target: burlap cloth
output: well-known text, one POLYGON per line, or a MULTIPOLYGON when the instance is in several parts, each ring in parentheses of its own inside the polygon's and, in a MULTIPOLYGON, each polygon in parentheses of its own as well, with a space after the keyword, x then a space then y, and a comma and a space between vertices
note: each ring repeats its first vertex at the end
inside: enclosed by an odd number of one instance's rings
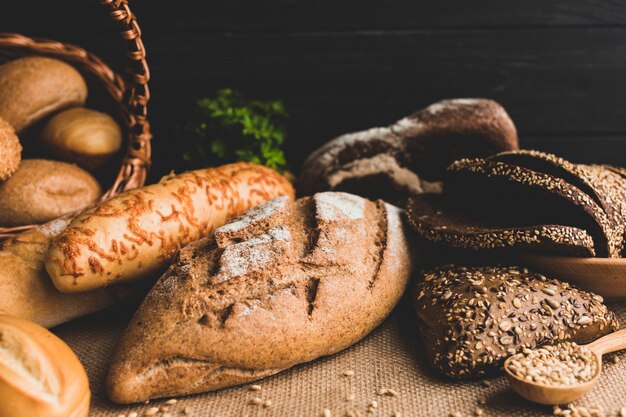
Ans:
MULTIPOLYGON (((488 385, 480 382, 453 382, 443 379, 430 370, 425 360, 420 341, 416 337, 410 317, 405 308, 400 307, 376 330, 357 344, 333 356, 305 364, 259 382, 262 388, 258 393, 245 386, 178 399, 168 412, 173 416, 181 416, 185 407, 191 416, 233 417, 274 416, 294 417, 323 416, 324 409, 329 409, 334 417, 345 417, 352 410, 358 410, 364 416, 394 416, 446 416, 455 411, 472 417, 477 407, 482 407, 485 416, 522 416, 551 415, 551 407, 534 405, 520 398, 509 389, 503 377, 489 380, 488 385), (271 401, 271 406, 253 405, 249 401, 256 397, 271 401), (391 389, 398 392, 398 396, 379 395, 380 389, 391 389), (341 375, 348 370, 354 370, 354 376, 341 375), (377 401, 377 408, 368 407, 372 401, 377 401)), ((103 383, 109 362, 120 336, 132 313, 132 306, 118 312, 103 312, 57 327, 54 331, 74 349, 85 366, 90 379, 92 394, 91 416, 116 416, 136 411, 141 416, 148 408, 165 406, 165 400, 153 401, 146 405, 117 406, 108 401, 103 391, 103 383)), ((621 407, 626 405, 626 355, 615 365, 610 356, 606 358, 601 379, 597 387, 577 404, 586 406, 597 405, 602 407, 608 416, 615 416, 621 407)), ((618 315, 622 323, 626 323, 626 302, 608 304, 618 315)))

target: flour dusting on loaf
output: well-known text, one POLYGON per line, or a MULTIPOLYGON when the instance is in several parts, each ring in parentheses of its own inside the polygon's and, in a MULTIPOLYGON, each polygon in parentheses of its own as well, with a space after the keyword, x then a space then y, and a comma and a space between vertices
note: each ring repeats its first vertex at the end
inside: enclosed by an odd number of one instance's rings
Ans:
POLYGON ((297 364, 337 352, 356 342, 380 324, 400 299, 408 280, 412 263, 408 238, 402 221, 403 211, 379 200, 374 202, 347 193, 327 192, 297 200, 275 199, 216 230, 213 238, 202 239, 182 249, 177 259, 148 295, 127 329, 109 372, 107 390, 112 401, 124 403, 144 401, 151 398, 197 393, 248 382, 274 374, 297 364))

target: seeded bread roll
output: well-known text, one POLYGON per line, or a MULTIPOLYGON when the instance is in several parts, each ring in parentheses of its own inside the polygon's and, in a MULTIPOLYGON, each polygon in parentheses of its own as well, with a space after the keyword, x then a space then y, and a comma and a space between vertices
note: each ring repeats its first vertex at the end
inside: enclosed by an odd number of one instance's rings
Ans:
POLYGON ((401 297, 411 271, 411 257, 400 210, 381 201, 372 202, 350 194, 327 192, 291 202, 288 198, 274 199, 215 231, 214 239, 203 239, 182 249, 177 259, 148 295, 125 332, 108 374, 107 389, 110 398, 117 403, 141 402, 151 398, 191 394, 249 382, 277 373, 292 366, 340 351, 361 339, 383 321, 401 297))
POLYGON ((619 257, 623 241, 623 232, 615 227, 605 211, 588 195, 578 188, 562 179, 526 168, 501 162, 478 159, 462 159, 453 163, 449 168, 450 175, 446 184, 446 192, 455 196, 460 203, 466 202, 468 210, 473 210, 474 215, 483 216, 488 219, 518 219, 528 225, 558 224, 582 229, 592 236, 597 255, 603 257, 619 257))
POLYGON ((0 66, 0 116, 10 123, 15 129, 19 133, 45 117, 58 111, 73 106, 79 106, 85 103, 87 95, 87 87, 84 79, 76 69, 62 61, 45 57, 27 57, 12 61, 0 66))
POLYGON ((59 338, 42 327, 21 318, 0 314, 0 398, 2 402, 0 408, 0 417, 88 417, 90 398, 89 382, 83 366, 72 350, 59 338))
POLYGON ((498 371, 506 358, 525 349, 566 341, 584 344, 618 329, 619 324, 614 314, 608 311, 601 297, 577 289, 566 283, 515 267, 447 267, 424 273, 413 294, 419 329, 430 361, 437 370, 452 378, 461 378, 484 375, 498 371))
POLYGON ((18 168, 21 158, 22 148, 14 129, 9 123, 0 117, 0 181, 4 181, 11 177, 18 168))
POLYGON ((62 162, 39 159, 28 159, 22 161, 14 175, 6 181, 0 184, 0 226, 17 226, 43 223, 64 215, 81 210, 97 202, 102 193, 101 187, 95 178, 84 170, 74 165, 62 162))
POLYGON ((304 163, 299 181, 300 190, 304 195, 322 191, 332 190, 352 192, 372 199, 382 198, 390 202, 403 205, 408 196, 425 192, 438 192, 447 165, 461 157, 480 157, 499 152, 519 148, 515 126, 504 109, 495 101, 484 99, 455 99, 440 101, 405 118, 388 127, 371 129, 341 136, 329 142, 311 154, 304 163))
POLYGON ((511 249, 538 253, 564 256, 595 257, 594 243, 591 236, 584 230, 574 227, 550 224, 532 225, 525 225, 520 217, 513 217, 505 220, 487 216, 482 217, 469 215, 466 209, 442 195, 425 193, 411 198, 407 206, 407 217, 412 228, 422 237, 434 243, 457 248, 476 250, 511 249))

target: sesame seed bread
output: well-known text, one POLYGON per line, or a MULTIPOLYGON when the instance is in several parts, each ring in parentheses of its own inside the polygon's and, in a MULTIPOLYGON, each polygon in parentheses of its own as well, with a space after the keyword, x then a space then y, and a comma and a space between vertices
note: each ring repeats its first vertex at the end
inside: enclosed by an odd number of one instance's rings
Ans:
POLYGON ((454 162, 448 169, 450 175, 446 184, 446 192, 455 196, 460 203, 466 202, 468 210, 490 219, 501 218, 517 219, 528 225, 559 224, 585 230, 593 237, 596 254, 602 257, 619 257, 622 246, 623 233, 617 229, 604 210, 588 195, 578 188, 562 179, 526 168, 501 162, 478 159, 463 159, 454 162))
POLYGON ((566 283, 515 267, 473 267, 469 268, 449 266, 424 273, 412 293, 418 325, 430 361, 437 370, 452 378, 460 378, 480 376, 498 371, 506 358, 525 349, 566 341, 586 343, 618 329, 619 324, 614 314, 608 311, 601 297, 577 289, 566 283))
POLYGON ((110 368, 107 380, 107 392, 112 401, 119 403, 132 403, 160 397, 191 394, 249 382, 274 374, 298 364, 340 351, 361 339, 382 322, 399 300, 406 286, 411 269, 410 247, 405 235, 401 210, 380 201, 373 202, 347 193, 326 192, 294 201, 277 197, 216 230, 213 237, 194 242, 181 250, 176 260, 147 296, 126 330, 110 368))
POLYGON ((404 204, 408 196, 425 192, 436 192, 441 190, 439 181, 443 178, 446 166, 460 157, 477 157, 519 148, 515 126, 504 109, 495 101, 484 99, 455 99, 441 101, 400 120, 388 127, 380 127, 343 135, 327 143, 312 153, 304 163, 299 180, 300 192, 305 195, 328 190, 344 191, 358 194, 372 199, 381 198, 396 204, 404 204))
POLYGON ((11 177, 18 168, 21 158, 22 148, 14 129, 8 122, 0 117, 0 181, 4 181, 11 177))
POLYGON ((599 165, 599 166, 609 170, 619 175, 624 178, 626 178, 626 168, 622 167, 618 167, 609 165, 599 165))
POLYGON ((447 199, 444 195, 425 193, 411 198, 407 206, 407 216, 412 227, 422 237, 432 242, 457 248, 476 250, 513 249, 552 255, 590 257, 595 256, 593 239, 586 231, 578 228, 552 224, 532 225, 524 225, 523 222, 514 223, 521 218, 513 218, 496 223, 493 218, 489 219, 468 215, 465 210, 447 199))

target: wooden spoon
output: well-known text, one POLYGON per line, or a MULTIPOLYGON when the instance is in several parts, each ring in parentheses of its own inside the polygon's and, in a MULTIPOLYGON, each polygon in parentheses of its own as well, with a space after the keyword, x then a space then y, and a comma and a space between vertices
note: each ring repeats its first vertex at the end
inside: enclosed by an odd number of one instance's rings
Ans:
POLYGON ((532 270, 570 283, 581 289, 597 294, 608 300, 626 299, 626 258, 584 258, 520 254, 515 258, 519 264, 527 267, 532 270))
POLYGON ((504 367, 507 379, 512 388, 520 395, 530 401, 542 404, 549 405, 565 404, 573 401, 590 391, 597 382, 601 373, 602 363, 602 355, 624 349, 626 349, 626 328, 617 332, 610 334, 584 346, 595 355, 597 362, 596 374, 590 381, 574 385, 570 385, 552 386, 533 382, 517 377, 508 370, 508 363, 514 357, 509 357, 506 361, 504 367))

